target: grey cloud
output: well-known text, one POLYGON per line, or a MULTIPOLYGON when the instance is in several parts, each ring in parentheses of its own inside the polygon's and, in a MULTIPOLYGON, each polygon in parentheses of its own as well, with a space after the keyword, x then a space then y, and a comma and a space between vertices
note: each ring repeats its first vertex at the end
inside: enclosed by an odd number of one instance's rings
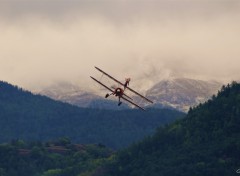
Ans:
POLYGON ((177 1, 169 1, 165 0, 153 1, 135 0, 131 1, 117 0, 96 0, 92 1, 76 0, 68 0, 70 1, 62 0, 1 0, 0 12, 1 16, 6 18, 13 19, 23 18, 29 15, 44 16, 53 20, 60 19, 66 17, 72 18, 75 15, 84 17, 89 16, 102 16, 109 19, 114 20, 120 21, 144 20, 149 20, 153 19, 155 20, 174 19, 185 18, 180 20, 189 19, 194 17, 201 18, 205 18, 205 19, 217 17, 222 14, 238 13, 240 4, 239 1, 213 1, 215 0, 205 1, 194 0, 190 1, 189 0, 177 1))
POLYGON ((238 1, 135 1, 58 1, 54 0, 46 1, 31 0, 21 1, 0 1, 0 63, 0 79, 16 83, 25 87, 44 86, 52 82, 64 80, 78 82, 88 87, 90 79, 88 75, 95 74, 93 66, 97 65, 119 78, 130 76, 141 84, 142 80, 150 86, 157 81, 172 76, 178 76, 193 77, 205 79, 215 79, 226 80, 239 79, 240 33, 240 7, 238 1))

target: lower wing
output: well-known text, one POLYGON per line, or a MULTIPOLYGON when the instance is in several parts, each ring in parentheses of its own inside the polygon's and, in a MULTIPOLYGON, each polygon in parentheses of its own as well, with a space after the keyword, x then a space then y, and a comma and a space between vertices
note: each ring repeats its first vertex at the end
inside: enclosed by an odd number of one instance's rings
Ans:
POLYGON ((112 92, 115 92, 113 90, 102 83, 96 79, 94 77, 90 76, 92 79, 107 89, 112 92))
POLYGON ((139 108, 140 109, 145 111, 145 109, 133 102, 129 100, 124 97, 121 97, 121 98, 135 106, 139 108))

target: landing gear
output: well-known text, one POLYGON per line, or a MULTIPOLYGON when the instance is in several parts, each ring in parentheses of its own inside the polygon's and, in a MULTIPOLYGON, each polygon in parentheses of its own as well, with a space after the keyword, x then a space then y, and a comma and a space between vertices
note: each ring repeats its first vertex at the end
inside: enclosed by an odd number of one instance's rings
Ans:
POLYGON ((120 99, 120 95, 119 97, 119 101, 118 105, 119 107, 122 103, 120 99))
POLYGON ((106 93, 105 98, 109 97, 109 94, 107 94, 106 93))

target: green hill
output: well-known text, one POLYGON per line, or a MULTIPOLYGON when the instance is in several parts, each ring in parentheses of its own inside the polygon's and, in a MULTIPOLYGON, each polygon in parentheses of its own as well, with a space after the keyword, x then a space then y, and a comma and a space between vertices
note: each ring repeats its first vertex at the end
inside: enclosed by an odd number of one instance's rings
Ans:
POLYGON ((230 176, 237 175, 236 171, 240 168, 240 84, 233 82, 231 85, 223 86, 221 91, 219 91, 217 96, 213 96, 211 100, 194 108, 191 109, 185 118, 163 128, 164 127, 159 128, 156 134, 120 152, 112 163, 105 167, 105 173, 102 175, 115 176, 194 176, 201 176, 205 175, 210 176, 221 176, 219 175, 230 176))
POLYGON ((101 171, 97 169, 107 162, 111 156, 113 152, 109 149, 101 145, 97 145, 91 144, 87 145, 77 144, 73 144, 66 138, 61 138, 61 139, 54 141, 44 143, 38 142, 25 142, 21 140, 15 140, 8 144, 0 144, 0 176, 84 176, 88 175, 92 173, 96 170, 101 171))
POLYGON ((90 109, 85 109, 53 100, 47 97, 38 95, 34 95, 30 92, 21 89, 5 82, 0 82, 0 142, 8 142, 14 139, 22 139, 28 141, 45 141, 54 139, 65 136, 70 138, 75 143, 101 143, 113 148, 121 148, 126 146, 135 141, 142 139, 144 136, 152 134, 158 126, 174 121, 176 119, 184 116, 184 114, 177 111, 169 110, 160 110, 150 109, 146 112, 135 110, 114 111, 90 109))

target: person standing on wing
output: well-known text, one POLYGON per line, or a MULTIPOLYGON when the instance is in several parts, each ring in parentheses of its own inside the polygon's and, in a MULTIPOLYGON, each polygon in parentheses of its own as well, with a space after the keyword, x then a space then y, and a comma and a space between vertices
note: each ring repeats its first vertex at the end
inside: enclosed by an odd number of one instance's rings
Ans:
POLYGON ((125 91, 126 87, 128 87, 129 83, 131 79, 130 78, 126 78, 125 80, 124 89, 125 91))

